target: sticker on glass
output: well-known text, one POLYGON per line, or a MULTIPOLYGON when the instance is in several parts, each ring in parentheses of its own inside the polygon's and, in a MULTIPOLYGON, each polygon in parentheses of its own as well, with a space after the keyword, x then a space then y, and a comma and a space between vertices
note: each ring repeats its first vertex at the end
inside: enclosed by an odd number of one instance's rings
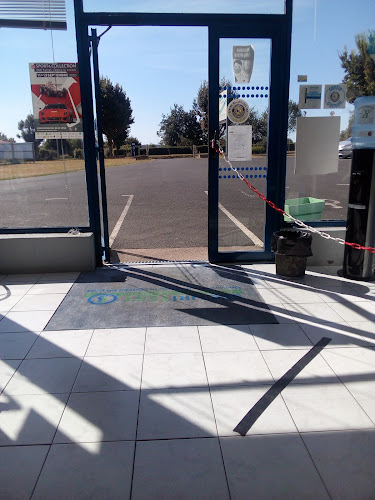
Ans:
POLYGON ((245 122, 249 117, 250 113, 250 109, 248 104, 244 101, 239 99, 234 99, 228 106, 227 111, 227 115, 230 121, 234 123, 240 124, 245 122))
POLYGON ((322 85, 300 85, 299 98, 299 109, 320 109, 321 107, 322 89, 322 85))
POLYGON ((347 84, 339 84, 335 85, 333 84, 331 85, 325 85, 324 94, 324 109, 341 109, 345 108, 346 100, 347 84))
POLYGON ((252 45, 246 46, 233 46, 233 63, 234 79, 236 83, 249 83, 252 74, 254 61, 254 49, 252 45))

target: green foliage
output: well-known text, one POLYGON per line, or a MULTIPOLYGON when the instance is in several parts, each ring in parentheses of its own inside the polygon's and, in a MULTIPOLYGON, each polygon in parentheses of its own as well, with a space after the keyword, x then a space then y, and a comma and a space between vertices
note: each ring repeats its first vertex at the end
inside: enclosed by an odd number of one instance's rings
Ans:
POLYGON ((341 61, 341 65, 345 72, 343 83, 348 84, 347 95, 347 99, 351 104, 357 97, 364 96, 371 96, 375 95, 375 61, 370 57, 369 48, 375 45, 375 31, 373 30, 367 35, 363 33, 356 35, 355 40, 357 51, 353 50, 349 53, 347 47, 338 55, 341 61))
POLYGON ((100 82, 102 102, 103 132, 107 139, 108 145, 109 155, 112 156, 114 147, 118 149, 123 145, 129 134, 130 126, 134 123, 134 119, 132 113, 131 103, 123 89, 119 84, 113 85, 109 78, 100 77, 100 82))
POLYGON ((83 149, 81 148, 75 148, 73 152, 73 157, 77 159, 82 159, 84 155, 83 154, 83 149))
POLYGON ((354 111, 350 111, 350 116, 347 128, 340 132, 340 141, 346 140, 347 139, 352 136, 352 129, 354 121, 354 111))
POLYGON ((4 133, 0 132, 0 140, 3 141, 7 142, 9 141, 8 138, 4 133))
POLYGON ((58 158, 57 151, 49 149, 41 148, 40 147, 39 154, 39 159, 48 161, 49 160, 55 160, 58 158))
POLYGON ((33 142, 34 144, 36 155, 38 154, 38 147, 42 140, 38 139, 37 141, 35 138, 35 123, 34 118, 32 114, 28 114, 25 120, 18 121, 18 130, 22 133, 17 135, 18 138, 22 138, 26 142, 33 142))
POLYGON ((83 141, 80 139, 46 139, 40 147, 40 151, 45 149, 50 150, 56 151, 57 157, 63 156, 67 156, 74 157, 74 149, 83 149, 83 141))
POLYGON ((253 144, 252 149, 252 153, 255 154, 265 154, 267 150, 267 145, 264 143, 260 143, 258 144, 253 144))
POLYGON ((198 145, 204 143, 204 135, 196 116, 194 110, 187 112, 180 106, 174 103, 174 107, 170 109, 170 113, 167 115, 163 114, 160 124, 160 128, 157 134, 162 140, 162 144, 172 146, 189 146, 194 144, 198 145))
POLYGON ((294 101, 290 100, 288 102, 288 134, 290 134, 295 131, 297 118, 302 116, 302 114, 298 106, 298 103, 294 101))
POLYGON ((124 143, 126 145, 132 146, 131 145, 133 142, 136 145, 141 145, 141 142, 136 137, 130 136, 131 137, 127 137, 124 143))

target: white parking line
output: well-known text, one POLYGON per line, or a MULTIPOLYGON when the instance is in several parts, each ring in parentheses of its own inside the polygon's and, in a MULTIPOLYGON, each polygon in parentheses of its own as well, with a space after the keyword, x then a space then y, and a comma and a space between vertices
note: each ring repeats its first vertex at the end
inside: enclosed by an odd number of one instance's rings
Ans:
POLYGON ((127 203, 112 232, 109 238, 109 246, 112 246, 113 243, 118 234, 122 224, 129 209, 131 204, 134 197, 134 195, 121 195, 124 196, 129 196, 127 203))
MULTIPOLYGON (((255 246, 263 246, 263 242, 253 233, 237 219, 219 202, 218 205, 219 209, 252 241, 253 242, 255 246)), ((206 195, 208 195, 208 191, 205 191, 206 195)))

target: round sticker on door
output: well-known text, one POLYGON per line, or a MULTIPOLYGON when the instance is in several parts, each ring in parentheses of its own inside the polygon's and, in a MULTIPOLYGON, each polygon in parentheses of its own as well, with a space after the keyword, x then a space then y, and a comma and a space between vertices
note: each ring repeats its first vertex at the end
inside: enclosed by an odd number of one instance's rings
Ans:
POLYGON ((250 109, 248 104, 244 100, 235 99, 229 104, 227 114, 228 112, 228 117, 231 122, 239 124, 245 122, 249 117, 250 113, 250 109))

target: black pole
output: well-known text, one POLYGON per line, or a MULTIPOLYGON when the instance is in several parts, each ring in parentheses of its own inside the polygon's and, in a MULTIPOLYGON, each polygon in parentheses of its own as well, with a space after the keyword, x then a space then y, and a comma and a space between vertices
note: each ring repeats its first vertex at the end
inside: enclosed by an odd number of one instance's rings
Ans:
POLYGON ((102 113, 102 108, 100 84, 98 54, 98 44, 97 29, 91 29, 93 64, 94 84, 96 104, 96 112, 98 143, 98 152, 100 176, 101 200, 104 247, 105 260, 110 263, 110 249, 109 242, 108 219, 107 203, 106 180, 105 169, 103 136, 102 113))
POLYGON ((74 0, 75 20, 77 47, 77 51, 80 81, 82 113, 85 166, 90 227, 94 234, 95 252, 96 266, 103 266, 102 257, 100 211, 96 157, 94 119, 93 113, 92 92, 88 29, 84 16, 82 0, 74 0))

